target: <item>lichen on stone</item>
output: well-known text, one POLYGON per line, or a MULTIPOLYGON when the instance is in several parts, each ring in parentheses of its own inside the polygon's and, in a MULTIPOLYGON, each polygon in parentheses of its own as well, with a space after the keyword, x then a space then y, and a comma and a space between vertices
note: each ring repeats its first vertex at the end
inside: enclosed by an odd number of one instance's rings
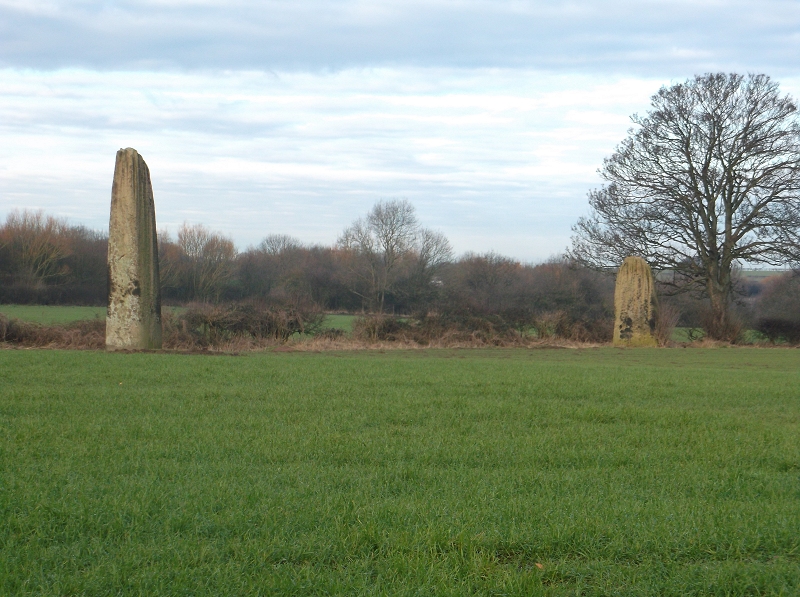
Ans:
POLYGON ((613 341, 614 346, 656 346, 655 330, 657 305, 654 280, 651 268, 642 257, 631 256, 626 258, 618 271, 615 290, 615 323, 613 341))
POLYGON ((109 293, 106 326, 106 346, 108 350, 129 349, 156 349, 162 346, 162 334, 157 239, 154 200, 149 170, 145 162, 135 149, 127 148, 117 152, 112 194, 109 229, 108 262, 109 293))

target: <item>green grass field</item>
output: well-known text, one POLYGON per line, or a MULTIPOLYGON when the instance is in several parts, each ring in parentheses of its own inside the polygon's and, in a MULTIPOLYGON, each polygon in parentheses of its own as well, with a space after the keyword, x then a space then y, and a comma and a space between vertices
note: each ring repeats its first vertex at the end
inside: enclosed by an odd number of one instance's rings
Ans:
MULTIPOLYGON (((48 324, 61 324, 98 318, 106 319, 106 307, 63 306, 27 305, 0 305, 0 312, 12 318, 35 323, 48 324)), ((328 314, 322 327, 343 329, 347 332, 351 332, 354 315, 340 314, 328 314)), ((176 313, 182 311, 181 307, 164 307, 176 313)))
POLYGON ((266 353, 235 356, 0 350, 0 595, 800 595, 800 351, 774 349, 564 350, 417 351, 341 353, 266 353))
POLYGON ((0 305, 0 312, 11 318, 35 323, 48 324, 61 324, 98 318, 105 319, 107 307, 67 306, 35 305, 0 305))
POLYGON ((322 327, 329 328, 336 328, 341 329, 349 333, 352 332, 352 323, 356 316, 347 314, 327 314, 322 327))

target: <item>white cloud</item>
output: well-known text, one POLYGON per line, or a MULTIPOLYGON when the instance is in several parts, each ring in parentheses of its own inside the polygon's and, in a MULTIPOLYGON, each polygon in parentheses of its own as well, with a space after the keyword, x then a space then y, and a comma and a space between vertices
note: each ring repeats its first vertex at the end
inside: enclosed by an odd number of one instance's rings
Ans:
POLYGON ((496 250, 525 259, 542 258, 565 247, 571 223, 585 210, 585 191, 599 183, 595 170, 627 132, 630 113, 647 110, 649 96, 662 84, 711 70, 768 72, 797 94, 797 57, 800 52, 800 4, 795 0, 571 0, 414 0, 406 2, 383 0, 116 0, 0 0, 0 153, 0 214, 17 206, 39 206, 101 229, 106 223, 114 152, 125 145, 138 148, 152 167, 160 222, 174 228, 184 220, 200 221, 228 233, 244 245, 272 232, 286 232, 314 242, 333 242, 340 229, 381 197, 408 196, 428 224, 443 229, 461 250, 496 250))
POLYGON ((799 50, 800 5, 794 0, 747 0, 716 2, 661 0, 575 0, 571 2, 506 0, 458 1, 275 0, 260 2, 225 2, 174 0, 80 1, 0 0, 0 64, 13 67, 57 68, 75 66, 110 69, 130 68, 333 69, 385 65, 514 67, 636 73, 650 76, 679 75, 715 69, 758 70, 783 75, 794 71, 799 50))
POLYGON ((571 223, 584 211, 586 190, 597 183, 595 170, 626 132, 629 113, 642 109, 661 82, 626 78, 609 80, 583 76, 556 76, 534 71, 483 69, 381 69, 346 70, 328 74, 238 72, 194 74, 72 71, 45 72, 9 70, 0 72, 0 130, 5 141, 0 153, 0 213, 19 207, 40 207, 101 229, 106 226, 114 153, 119 147, 132 146, 140 151, 152 169, 160 225, 174 229, 184 220, 204 223, 232 235, 242 245, 254 243, 269 232, 289 233, 309 241, 332 243, 342 228, 382 197, 405 196, 415 204, 426 224, 444 230, 460 250, 497 250, 525 259, 543 258, 564 248, 571 223))

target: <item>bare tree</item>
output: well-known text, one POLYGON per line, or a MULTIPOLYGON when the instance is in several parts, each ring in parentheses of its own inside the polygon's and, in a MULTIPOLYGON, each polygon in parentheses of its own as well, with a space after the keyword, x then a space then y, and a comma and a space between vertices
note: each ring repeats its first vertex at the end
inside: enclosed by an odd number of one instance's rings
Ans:
POLYGON ((781 96, 777 84, 764 75, 708 74, 662 89, 651 98, 651 109, 645 117, 632 116, 635 127, 598 172, 608 184, 589 193, 592 214, 576 222, 569 256, 592 267, 617 266, 627 255, 641 255, 656 269, 673 271, 676 288, 698 290, 710 299, 711 311, 708 334, 716 338, 729 338, 735 329, 729 311, 733 288, 732 270, 737 263, 763 263, 777 265, 798 260, 800 253, 800 129, 795 117, 796 105, 789 96, 781 96))
POLYGON ((5 225, 0 228, 0 244, 7 245, 16 258, 19 270, 18 275, 20 279, 32 286, 41 286, 66 274, 67 269, 63 261, 70 253, 69 227, 65 220, 45 215, 42 210, 36 211, 24 210, 11 212, 7 217, 5 225))
POLYGON ((235 272, 234 263, 236 256, 236 249, 231 239, 209 230, 202 225, 191 226, 184 222, 178 233, 177 238, 178 244, 188 261, 187 272, 187 284, 193 296, 205 300, 213 299, 218 300, 225 283, 231 279, 235 272))
POLYGON ((492 252, 482 255, 468 253, 461 257, 449 273, 448 287, 451 303, 460 303, 471 312, 480 315, 503 312, 519 301, 517 296, 524 267, 517 261, 492 252))
POLYGON ((436 270, 446 263, 451 262, 454 256, 453 251, 448 239, 440 232, 422 228, 418 235, 418 268, 425 272, 431 272, 436 270))
POLYGON ((159 275, 162 293, 168 289, 172 290, 180 287, 183 281, 183 272, 185 264, 185 256, 183 251, 179 245, 174 241, 168 231, 165 230, 158 232, 159 275))
POLYGON ((285 252, 301 248, 302 244, 299 240, 291 236, 283 234, 270 234, 264 238, 258 246, 258 250, 271 255, 278 255, 285 252))
POLYGON ((400 261, 413 247, 419 227, 412 205, 406 200, 378 201, 366 217, 357 220, 344 231, 338 242, 339 246, 356 254, 360 267, 354 268, 358 275, 367 282, 367 294, 358 291, 354 291, 370 302, 379 312, 383 312, 386 294, 392 285, 395 272, 400 261))
POLYGON ((406 200, 380 200, 365 217, 357 220, 344 231, 337 244, 349 254, 351 270, 362 284, 353 286, 353 290, 379 312, 384 312, 387 294, 393 290, 402 274, 408 275, 415 265, 428 274, 453 256, 448 240, 442 234, 422 228, 417 219, 413 206, 406 200))

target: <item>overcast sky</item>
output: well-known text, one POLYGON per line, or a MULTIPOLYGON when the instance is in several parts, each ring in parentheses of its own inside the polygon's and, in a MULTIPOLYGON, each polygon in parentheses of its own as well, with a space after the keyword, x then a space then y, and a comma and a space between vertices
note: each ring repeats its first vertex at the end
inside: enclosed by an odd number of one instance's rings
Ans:
POLYGON ((800 3, 796 1, 575 1, 437 0, 394 2, 344 0, 312 1, 110 0, 0 0, 0 216, 16 208, 39 208, 100 230, 106 228, 115 150, 135 146, 151 168, 159 227, 175 231, 182 222, 201 223, 232 236, 241 249, 270 233, 288 233, 306 242, 332 244, 343 228, 381 198, 406 197, 415 205, 423 223, 446 233, 458 251, 493 251, 535 262, 565 249, 573 222, 587 211, 586 192, 600 183, 595 171, 625 136, 633 112, 646 112, 650 96, 662 86, 708 71, 765 72, 780 82, 784 91, 800 96, 800 3))

